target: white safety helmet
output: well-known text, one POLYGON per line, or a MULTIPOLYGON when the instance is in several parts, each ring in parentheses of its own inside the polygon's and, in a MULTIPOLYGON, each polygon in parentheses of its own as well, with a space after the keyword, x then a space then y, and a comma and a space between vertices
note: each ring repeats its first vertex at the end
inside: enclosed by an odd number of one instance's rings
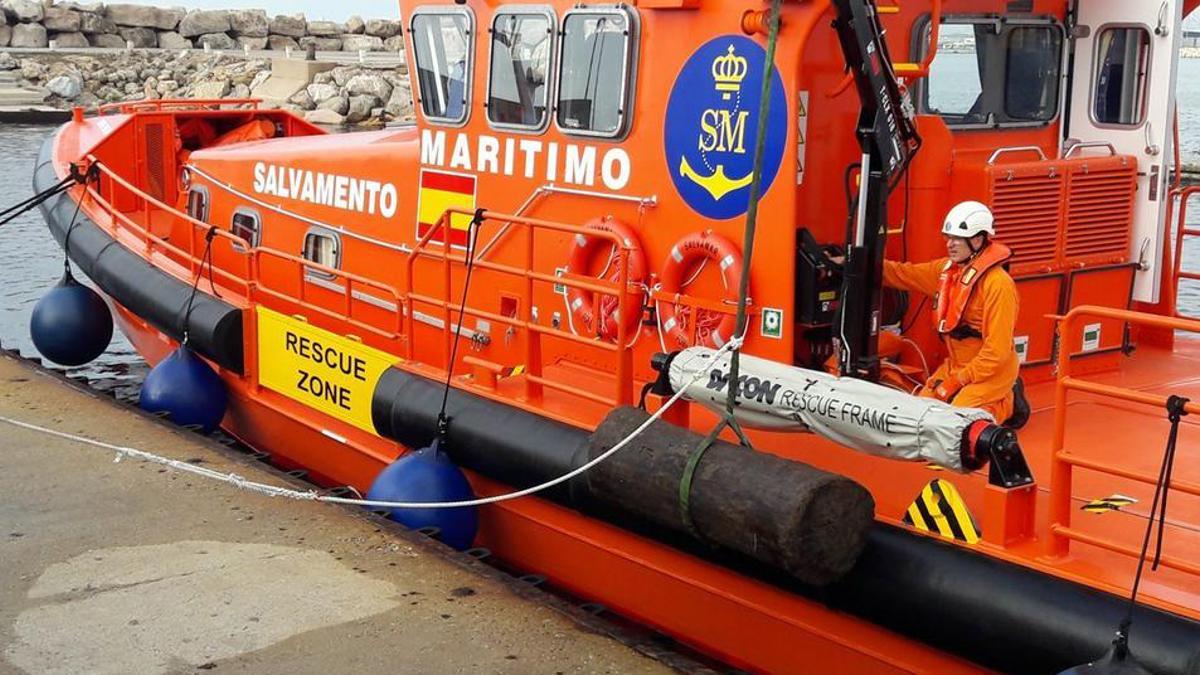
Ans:
POLYGON ((988 206, 977 201, 964 201, 954 206, 948 213, 942 227, 942 234, 956 237, 969 238, 981 233, 985 233, 994 237, 994 217, 988 206))

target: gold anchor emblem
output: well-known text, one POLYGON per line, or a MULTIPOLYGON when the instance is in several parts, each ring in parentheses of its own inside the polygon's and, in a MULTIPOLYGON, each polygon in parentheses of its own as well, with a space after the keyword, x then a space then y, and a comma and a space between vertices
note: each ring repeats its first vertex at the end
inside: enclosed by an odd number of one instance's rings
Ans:
MULTIPOLYGON (((739 111, 741 85, 748 72, 748 60, 738 55, 732 43, 723 55, 713 59, 711 70, 715 90, 719 93, 723 101, 730 101, 736 93, 738 97, 732 109, 708 109, 703 111, 700 122, 702 132, 699 139, 699 148, 708 167, 707 152, 745 154, 744 139, 749 112, 739 111)), ((723 164, 717 164, 709 176, 705 176, 696 171, 689 163, 686 157, 681 157, 679 174, 701 187, 717 202, 730 193, 750 185, 751 173, 739 178, 732 178, 727 175, 723 164)))
POLYGON ((691 167, 686 157, 682 157, 679 171, 681 176, 690 180, 698 185, 711 195, 715 201, 719 201, 727 194, 750 185, 752 178, 750 174, 737 179, 731 179, 725 174, 724 165, 718 165, 712 174, 708 176, 702 176, 691 167))

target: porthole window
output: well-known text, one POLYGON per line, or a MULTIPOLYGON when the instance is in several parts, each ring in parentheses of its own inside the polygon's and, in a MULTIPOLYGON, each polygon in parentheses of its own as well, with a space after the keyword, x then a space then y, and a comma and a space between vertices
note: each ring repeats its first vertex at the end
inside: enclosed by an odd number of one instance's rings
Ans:
POLYGON ((1093 116, 1096 123, 1110 125, 1137 126, 1143 123, 1145 113, 1150 52, 1150 37, 1148 31, 1141 27, 1113 27, 1102 30, 1097 40, 1098 51, 1095 64, 1093 116))
POLYGON ((491 30, 491 51, 487 106, 488 121, 495 127, 537 130, 544 128, 548 118, 550 78, 555 26, 554 14, 548 10, 529 9, 525 10, 506 10, 495 15, 491 30))
MULTIPOLYGON (((303 258, 323 266, 336 269, 340 268, 341 256, 341 250, 340 241, 336 234, 323 228, 312 228, 306 234, 303 249, 303 258)), ((332 274, 312 269, 308 269, 308 275, 324 278, 334 278, 332 274)))
POLYGON ((242 208, 237 210, 232 217, 231 230, 232 234, 243 239, 249 243, 251 247, 256 247, 260 244, 261 232, 261 222, 257 213, 247 209, 242 208))
POLYGON ((564 18, 562 30, 556 123, 565 133, 605 137, 619 137, 626 131, 633 88, 633 68, 637 35, 636 15, 626 8, 600 9, 585 8, 568 12, 564 18))
POLYGON ((207 222, 209 214, 209 197, 207 189, 202 186, 194 186, 189 189, 187 200, 186 212, 191 218, 203 222, 207 222))
POLYGON ((464 8, 421 8, 412 17, 410 27, 419 92, 419 105, 425 117, 431 121, 457 125, 465 122, 469 111, 471 86, 474 22, 473 14, 464 8))

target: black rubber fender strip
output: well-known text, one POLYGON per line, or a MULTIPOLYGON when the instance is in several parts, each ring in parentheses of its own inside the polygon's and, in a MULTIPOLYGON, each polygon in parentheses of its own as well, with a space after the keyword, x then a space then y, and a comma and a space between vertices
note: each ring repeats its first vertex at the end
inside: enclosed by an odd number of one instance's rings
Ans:
MULTIPOLYGON (((892 526, 877 524, 854 570, 828 590, 825 600, 832 606, 996 670, 1014 673, 1055 673, 1099 658, 1106 652, 1127 609, 1127 599, 997 559, 892 526)), ((1149 607, 1138 606, 1130 632, 1130 651, 1154 673, 1200 675, 1200 623, 1149 607)))
MULTIPOLYGON (((577 457, 586 460, 588 435, 580 429, 467 393, 452 388, 446 409, 450 420, 446 451, 457 464, 509 485, 533 486, 571 472, 577 457)), ((438 414, 445 385, 393 367, 385 371, 375 389, 372 400, 372 419, 377 433, 412 448, 426 447, 436 435, 438 414)), ((564 484, 546 495, 569 505, 577 505, 578 495, 572 496, 571 486, 564 484)))
MULTIPOLYGON (((1106 652, 1127 606, 1126 599, 878 522, 869 532, 866 547, 850 574, 829 588, 815 589, 755 561, 721 554, 662 530, 656 532, 604 508, 587 494, 586 480, 576 479, 569 489, 549 490, 544 496, 697 555, 781 587, 991 669, 1014 673, 1052 673, 1099 658, 1106 652)), ((587 460, 589 432, 453 388, 447 401, 451 420, 447 451, 457 464, 520 490, 567 473, 587 460)), ((411 447, 424 447, 434 438, 444 384, 394 368, 384 373, 373 395, 372 418, 378 434, 411 447)), ((1135 655, 1156 673, 1200 675, 1200 623, 1152 608, 1138 607, 1129 642, 1135 655)))
MULTIPOLYGON (((105 294, 177 341, 183 338, 183 318, 192 290, 191 286, 163 272, 115 241, 81 211, 71 234, 70 254, 73 261, 105 294)), ((244 373, 243 311, 205 292, 202 284, 194 302, 189 323, 190 346, 228 371, 244 373)), ((67 229, 76 211, 76 203, 67 192, 45 201, 39 208, 53 236, 63 245, 67 229)), ((61 181, 54 168, 51 157, 54 134, 43 143, 34 173, 33 187, 36 194, 61 181)))

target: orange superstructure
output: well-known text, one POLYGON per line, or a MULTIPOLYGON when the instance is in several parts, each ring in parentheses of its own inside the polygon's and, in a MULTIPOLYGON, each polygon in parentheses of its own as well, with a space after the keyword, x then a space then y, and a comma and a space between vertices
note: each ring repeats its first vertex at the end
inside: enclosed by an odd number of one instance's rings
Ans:
MULTIPOLYGON (((215 317, 199 349, 219 371, 232 399, 223 428, 287 468, 304 467, 317 483, 366 489, 384 467, 413 447, 404 431, 383 432, 377 384, 389 372, 423 382, 451 381, 456 394, 587 434, 657 379, 651 357, 692 345, 721 347, 732 338, 756 135, 766 134, 744 352, 789 367, 820 367, 833 353, 833 319, 842 291, 805 262, 804 237, 824 245, 850 245, 863 184, 858 130, 864 101, 850 82, 830 0, 784 1, 774 64, 766 64, 769 3, 672 0, 609 4, 401 1, 417 124, 338 136, 252 102, 152 102, 115 106, 62 126, 44 155, 47 176, 59 181, 75 163, 98 176, 66 193, 90 225, 72 256, 115 242, 166 280, 207 297, 215 317), (364 369, 300 383, 287 379, 300 352, 286 352, 273 337, 290 330, 361 357, 364 369)), ((974 198, 991 206, 1020 299, 1014 339, 1033 415, 1018 436, 1035 483, 1005 488, 985 470, 959 474, 856 452, 810 434, 749 432, 755 449, 849 477, 871 491, 878 525, 857 572, 831 590, 814 590, 765 570, 619 527, 551 499, 528 498, 483 508, 478 542, 504 559, 736 668, 762 672, 945 673, 1069 666, 1108 644, 1134 580, 1167 438, 1166 396, 1197 397, 1200 322, 1177 315, 1178 242, 1170 235, 1191 191, 1169 185, 1177 50, 1185 4, 1079 0, 903 0, 877 8, 897 74, 922 142, 889 190, 885 227, 888 259, 924 262, 941 256, 940 218, 953 203, 974 198), (935 478, 949 483, 981 534, 970 543, 934 524, 918 530, 904 519, 935 478), (1120 506, 1085 508, 1118 495, 1120 506), (922 564, 899 565, 914 550, 922 564)), ((1170 483, 1160 567, 1142 578, 1131 644, 1165 672, 1199 672, 1200 627, 1200 431, 1185 417, 1170 483)), ((96 271, 123 330, 151 364, 163 359, 181 340, 180 308, 153 289, 96 271)), ((877 322, 903 332, 903 347, 881 363, 891 381, 921 381, 944 358, 927 303, 885 301, 877 322)), ((666 417, 703 435, 717 418, 699 405, 683 403, 666 417)), ((471 471, 479 495, 506 493, 514 480, 471 471)), ((649 392, 644 404, 654 411, 665 396, 649 392)))

